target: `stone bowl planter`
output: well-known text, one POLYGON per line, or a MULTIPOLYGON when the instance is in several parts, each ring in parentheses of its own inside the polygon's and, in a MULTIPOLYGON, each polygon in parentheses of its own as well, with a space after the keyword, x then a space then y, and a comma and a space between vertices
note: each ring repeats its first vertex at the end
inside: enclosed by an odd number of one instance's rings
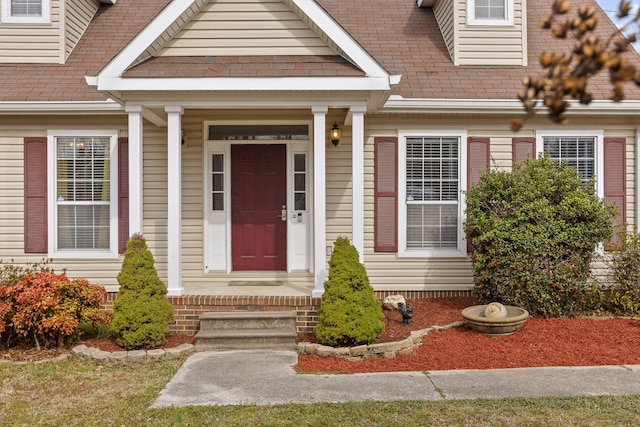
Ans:
MULTIPOLYGON (((478 305, 469 307, 462 310, 465 325, 476 331, 483 333, 490 337, 497 337, 510 335, 520 329, 529 316, 528 311, 522 308, 511 306, 501 306, 507 311, 502 310, 502 315, 493 316, 486 316, 487 307, 494 308, 496 303, 492 303, 489 305, 478 305)), ((488 313, 493 313, 490 309, 488 313)))

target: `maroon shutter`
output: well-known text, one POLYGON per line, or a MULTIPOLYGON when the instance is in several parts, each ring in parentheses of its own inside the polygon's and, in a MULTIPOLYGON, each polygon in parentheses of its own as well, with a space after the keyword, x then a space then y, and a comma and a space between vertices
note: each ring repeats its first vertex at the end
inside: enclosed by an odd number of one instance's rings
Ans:
MULTIPOLYGON (((607 203, 615 203, 618 210, 618 216, 613 220, 614 226, 614 234, 622 230, 623 225, 626 221, 626 138, 604 138, 604 196, 607 203)), ((611 242, 620 243, 620 239, 615 235, 611 242)))
POLYGON ((48 253, 48 242, 47 238, 48 230, 47 185, 47 137, 29 137, 24 139, 24 253, 48 253))
POLYGON ((519 163, 524 162, 528 158, 535 159, 536 155, 535 150, 535 138, 531 137, 521 137, 517 138, 512 138, 512 159, 513 163, 519 163))
MULTIPOLYGON (((490 138, 486 137, 469 137, 467 142, 468 144, 467 158, 468 156, 467 167, 467 189, 470 189, 471 184, 479 182, 481 173, 488 169, 489 169, 490 151, 490 138)), ((469 240, 467 240, 467 252, 473 252, 473 246, 469 240)))
POLYGON ((126 249, 126 244, 129 238, 129 181, 128 142, 128 138, 124 137, 118 139, 118 226, 118 252, 123 254, 126 249))
POLYGON ((467 168, 468 188, 473 183, 479 182, 481 173, 489 168, 490 150, 490 139, 487 137, 468 137, 468 161, 467 168))
POLYGON ((398 229, 397 206, 397 151, 398 139, 394 137, 375 137, 374 142, 374 212, 374 251, 379 252, 397 252, 397 233, 398 229))

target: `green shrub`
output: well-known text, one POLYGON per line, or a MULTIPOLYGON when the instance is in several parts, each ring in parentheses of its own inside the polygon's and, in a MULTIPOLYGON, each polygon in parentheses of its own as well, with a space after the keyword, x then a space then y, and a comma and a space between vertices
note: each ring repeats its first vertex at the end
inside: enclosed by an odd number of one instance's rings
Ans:
POLYGON ((611 237, 613 227, 610 219, 615 215, 615 207, 607 205, 595 194, 594 183, 582 184, 575 168, 557 164, 546 156, 514 165, 513 172, 492 170, 482 175, 479 182, 471 186, 467 193, 465 230, 474 248, 472 254, 476 296, 484 303, 494 301, 524 307, 533 315, 552 316, 569 316, 584 308, 591 265, 597 245, 611 237))
POLYGON ((110 333, 108 324, 103 323, 80 322, 79 327, 79 331, 83 339, 103 338, 108 337, 110 333))
POLYGON ((380 302, 375 297, 364 266, 359 262, 358 252, 350 243, 347 238, 341 237, 336 240, 329 264, 330 268, 328 278, 324 285, 325 290, 322 299, 321 305, 318 311, 319 321, 316 327, 316 336, 319 342, 325 345, 336 346, 349 346, 373 343, 377 335, 384 330, 383 316, 380 302))
POLYGON ((172 306, 166 297, 167 291, 165 284, 160 280, 154 265, 154 260, 144 238, 140 235, 134 235, 127 243, 122 269, 118 276, 120 287, 116 300, 114 301, 113 316, 111 323, 111 331, 118 345, 128 350, 157 347, 166 341, 166 336, 169 332, 169 326, 173 320, 173 310, 172 306))
POLYGON ((100 306, 105 291, 103 287, 89 284, 85 279, 70 279, 64 274, 55 274, 50 270, 24 276, 17 283, 0 286, 0 344, 4 347, 10 347, 21 342, 33 340, 39 349, 41 345, 48 347, 55 345, 61 346, 79 337, 81 333, 79 326, 82 321, 96 324, 108 322, 108 317, 100 306))

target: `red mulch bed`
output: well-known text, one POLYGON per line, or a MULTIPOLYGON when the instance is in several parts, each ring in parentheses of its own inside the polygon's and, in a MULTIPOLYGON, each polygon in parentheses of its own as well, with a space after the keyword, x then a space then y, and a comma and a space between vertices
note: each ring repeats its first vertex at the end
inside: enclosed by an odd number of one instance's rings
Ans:
MULTIPOLYGON (((556 366, 582 366, 640 364, 640 320, 617 318, 574 318, 552 319, 530 318, 520 330, 511 336, 496 338, 490 338, 480 333, 463 328, 455 328, 428 334, 421 345, 408 355, 399 355, 392 359, 379 358, 355 362, 334 358, 323 358, 313 355, 300 356, 297 368, 302 372, 360 373, 402 371, 425 371, 459 369, 481 369, 556 366)), ((463 308, 475 304, 474 299, 463 298, 409 300, 415 312, 409 329, 400 325, 401 317, 399 313, 392 313, 389 325, 377 342, 394 341, 408 336, 410 330, 424 329, 430 326, 448 324, 462 319, 460 312, 463 308)))
MULTIPOLYGON (((372 372, 507 368, 549 366, 582 366, 640 364, 640 320, 617 318, 594 318, 555 319, 530 318, 518 332, 508 337, 492 338, 465 328, 457 328, 431 333, 423 338, 423 343, 408 355, 399 355, 392 359, 371 359, 357 362, 306 355, 299 358, 298 369, 302 372, 363 373, 372 372)), ((424 329, 436 325, 445 325, 462 320, 461 309, 477 303, 472 298, 410 299, 414 312, 410 327, 401 326, 401 315, 397 312, 388 313, 389 323, 384 332, 378 336, 377 342, 388 342, 400 340, 408 336, 412 330, 424 329)), ((37 351, 31 348, 18 348, 0 352, 0 359, 35 361, 54 357, 80 344, 99 348, 105 351, 123 350, 109 338, 86 340, 64 348, 37 351)), ((183 343, 194 343, 194 336, 171 335, 161 348, 174 347, 183 343)), ((302 341, 312 342, 316 339, 311 333, 298 337, 302 341)))

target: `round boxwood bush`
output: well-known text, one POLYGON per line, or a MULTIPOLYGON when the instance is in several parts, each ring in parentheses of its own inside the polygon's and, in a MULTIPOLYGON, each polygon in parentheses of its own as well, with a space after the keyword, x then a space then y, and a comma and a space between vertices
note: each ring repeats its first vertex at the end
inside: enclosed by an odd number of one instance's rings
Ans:
POLYGON ((122 269, 118 276, 120 287, 114 306, 111 324, 111 331, 117 344, 128 350, 156 347, 163 344, 169 331, 169 326, 173 320, 173 310, 172 306, 166 297, 167 291, 165 284, 160 280, 154 265, 153 256, 147 246, 144 238, 140 235, 134 235, 127 243, 122 269))
POLYGON ((316 327, 316 337, 321 344, 332 346, 349 346, 374 343, 377 335, 384 330, 383 314, 380 302, 376 299, 364 266, 359 261, 358 252, 346 237, 341 237, 336 240, 329 264, 329 274, 324 286, 325 290, 322 297, 321 305, 318 311, 319 321, 316 327))
POLYGON ((465 231, 473 246, 472 255, 476 295, 482 303, 494 301, 526 308, 531 314, 549 317, 571 316, 584 307, 588 290, 587 282, 590 276, 590 266, 598 245, 611 237, 613 228, 611 219, 615 214, 615 207, 604 203, 596 194, 593 181, 583 184, 576 169, 543 157, 514 165, 512 172, 493 170, 482 175, 478 183, 471 185, 467 193, 465 231))

